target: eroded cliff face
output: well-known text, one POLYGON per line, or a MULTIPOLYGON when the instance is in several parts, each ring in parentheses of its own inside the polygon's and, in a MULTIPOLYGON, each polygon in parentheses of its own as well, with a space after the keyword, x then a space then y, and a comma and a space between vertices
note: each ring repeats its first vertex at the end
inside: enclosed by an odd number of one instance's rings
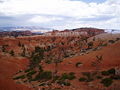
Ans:
POLYGON ((16 36, 14 37, 21 36, 28 36, 32 35, 32 32, 30 31, 2 31, 4 32, 0 32, 0 36, 16 36))
POLYGON ((100 34, 105 33, 104 29, 90 28, 79 28, 75 29, 69 29, 71 30, 67 29, 61 31, 57 30, 52 30, 54 31, 45 33, 46 36, 81 36, 79 35, 85 36, 89 36, 87 37, 92 36, 94 36, 100 34))

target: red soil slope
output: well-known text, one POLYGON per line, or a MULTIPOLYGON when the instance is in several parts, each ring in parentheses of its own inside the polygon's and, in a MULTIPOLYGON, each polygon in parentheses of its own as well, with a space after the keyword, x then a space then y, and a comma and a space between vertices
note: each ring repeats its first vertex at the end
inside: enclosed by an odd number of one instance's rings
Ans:
POLYGON ((15 58, 8 56, 4 56, 0 55, 0 90, 33 90, 31 89, 30 88, 20 84, 16 84, 12 78, 14 74, 18 71, 22 69, 23 71, 25 69, 28 63, 28 60, 23 58, 17 58, 13 57, 15 58))
MULTIPOLYGON (((92 68, 91 63, 96 60, 96 56, 98 55, 102 55, 103 56, 103 60, 100 66, 100 69, 103 70, 108 69, 114 67, 120 67, 120 41, 113 44, 106 46, 99 50, 90 52, 90 53, 84 55, 72 57, 70 58, 66 58, 63 62, 58 65, 58 71, 59 73, 68 72, 73 72, 77 73, 75 75, 77 76, 75 80, 71 81, 72 85, 71 88, 74 87, 75 87, 74 90, 92 90, 94 89, 88 87, 82 83, 77 80, 81 77, 81 72, 86 72, 95 70, 95 67, 93 67, 92 68), (75 65, 78 61, 79 62, 83 63, 83 65, 77 68, 75 65)), ((6 55, 1 55, 0 53, 0 90, 17 90, 30 90, 32 89, 24 85, 20 84, 16 84, 15 81, 12 80, 13 75, 18 71, 22 69, 24 70, 27 66, 28 64, 28 60, 24 58, 13 57, 5 54, 6 55)), ((54 71, 54 64, 43 64, 44 68, 44 69, 52 71, 53 69, 54 71)), ((66 90, 68 89, 67 87, 63 89, 61 90, 66 90)), ((74 89, 70 89, 70 87, 69 90, 73 90, 74 89)), ((32 44, 34 43, 33 41, 32 44)), ((16 44, 18 44, 17 42, 16 44)), ((27 43, 28 45, 28 42, 27 43)), ((13 47, 14 49, 14 46, 13 47)), ((16 49, 17 51, 17 48, 16 49)))
MULTIPOLYGON (((97 51, 93 51, 87 54, 83 55, 70 58, 65 59, 61 64, 59 64, 60 71, 64 72, 65 71, 74 71, 76 72, 80 70, 81 71, 90 70, 94 68, 92 67, 91 66, 91 62, 95 60, 97 55, 101 55, 103 56, 103 60, 101 65, 101 69, 105 69, 117 66, 120 66, 120 42, 117 42, 117 43, 106 46, 108 47, 103 47, 103 48, 97 51), (75 67, 75 64, 78 62, 82 62, 83 64, 79 69, 75 67)), ((52 69, 52 65, 48 65, 46 66, 49 67, 50 70, 50 66, 52 69)))
MULTIPOLYGON (((78 80, 81 76, 81 72, 85 72, 94 71, 95 69, 96 68, 91 66, 92 61, 95 61, 96 60, 96 56, 98 55, 102 55, 103 56, 103 60, 100 66, 100 70, 104 70, 112 68, 119 67, 120 69, 120 42, 117 42, 117 43, 110 45, 106 47, 104 47, 101 49, 97 51, 93 51, 90 53, 80 56, 78 56, 66 59, 60 64, 59 65, 58 69, 59 73, 68 72, 75 72, 77 77, 77 79, 72 81, 72 85, 77 88, 74 90, 94 90, 94 89, 87 86, 88 85, 83 85, 85 84, 78 81, 78 80), (78 68, 77 69, 75 65, 77 62, 80 62, 84 64, 78 68)), ((54 70, 53 67, 54 69, 54 65, 45 65, 45 69, 50 70, 54 70)), ((64 89, 62 90, 67 90, 65 89, 64 89)), ((71 88, 70 90, 72 90, 71 88)))

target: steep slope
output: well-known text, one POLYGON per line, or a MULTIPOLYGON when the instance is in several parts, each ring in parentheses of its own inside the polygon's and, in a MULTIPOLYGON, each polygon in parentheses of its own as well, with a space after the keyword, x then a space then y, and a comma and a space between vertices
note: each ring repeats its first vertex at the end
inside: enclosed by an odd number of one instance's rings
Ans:
MULTIPOLYGON (((73 87, 76 89, 74 90, 94 90, 93 88, 89 87, 84 83, 79 82, 78 80, 81 76, 81 72, 90 72, 95 70, 96 68, 91 65, 93 61, 97 60, 96 59, 96 56, 102 55, 103 57, 103 59, 100 65, 100 70, 103 71, 101 70, 106 70, 112 68, 119 67, 120 69, 120 42, 118 42, 113 44, 112 44, 102 48, 103 49, 101 49, 97 51, 93 51, 90 53, 83 55, 70 58, 65 59, 63 62, 58 65, 58 72, 61 73, 68 72, 72 72, 76 73, 76 79, 71 82, 72 84, 71 88, 73 87), (82 64, 81 66, 77 68, 76 65, 77 62, 81 62, 82 64)), ((55 67, 54 63, 53 65, 45 65, 45 69, 50 70, 55 70, 52 68, 56 68, 55 67)), ((65 88, 62 90, 66 90, 69 88, 65 88)), ((96 84, 95 82, 94 85, 96 84)), ((71 89, 69 89, 71 90, 73 89, 71 89)))
POLYGON ((24 58, 18 58, 7 56, 0 55, 0 90, 33 90, 31 89, 30 88, 20 84, 16 84, 13 80, 12 78, 14 74, 20 70, 24 70, 27 66, 28 64, 28 60, 24 58))

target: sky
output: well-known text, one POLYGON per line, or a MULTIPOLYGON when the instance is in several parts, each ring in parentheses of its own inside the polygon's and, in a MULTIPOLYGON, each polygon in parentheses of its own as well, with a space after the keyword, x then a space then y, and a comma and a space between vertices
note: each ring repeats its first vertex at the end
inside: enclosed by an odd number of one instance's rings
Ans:
POLYGON ((120 29, 120 0, 0 0, 0 27, 13 26, 38 26, 47 28, 62 29, 78 28, 83 27, 91 27, 107 29, 120 29))

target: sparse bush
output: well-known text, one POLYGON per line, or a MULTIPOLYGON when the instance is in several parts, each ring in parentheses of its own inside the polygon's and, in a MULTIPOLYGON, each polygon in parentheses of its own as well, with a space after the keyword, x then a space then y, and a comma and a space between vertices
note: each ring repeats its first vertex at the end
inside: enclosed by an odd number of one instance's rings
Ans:
POLYGON ((97 79, 101 79, 103 77, 101 76, 96 76, 97 79))
POLYGON ((35 52, 41 54, 42 56, 43 52, 43 49, 38 46, 35 47, 35 52))
POLYGON ((50 64, 51 64, 51 60, 46 60, 45 63, 50 64))
POLYGON ((108 70, 109 74, 115 74, 115 70, 116 69, 112 68, 108 70))
POLYGON ((67 80, 65 79, 72 80, 76 78, 73 72, 68 73, 70 74, 64 73, 63 73, 60 79, 63 80, 67 80))
POLYGON ((107 76, 111 74, 107 71, 102 71, 101 74, 105 76, 107 76))
POLYGON ((31 71, 33 69, 28 68, 30 69, 25 70, 26 73, 31 71))
POLYGON ((26 74, 28 75, 26 76, 30 77, 37 72, 33 70, 32 70, 26 74))
POLYGON ((99 72, 102 60, 103 60, 103 56, 101 55, 96 55, 96 60, 91 63, 91 66, 96 68, 96 72, 99 72))
POLYGON ((115 72, 115 69, 113 68, 111 69, 110 69, 107 71, 103 71, 101 72, 103 76, 104 74, 105 76, 113 74, 114 76, 115 72))
POLYGON ((106 79, 102 79, 101 83, 106 87, 109 87, 113 82, 111 78, 104 78, 106 79))
POLYGON ((120 76, 118 75, 112 75, 111 78, 115 80, 120 80, 120 76))
POLYGON ((91 49, 93 46, 93 42, 89 42, 88 45, 88 49, 91 49))
POLYGON ((75 73, 74 72, 70 72, 68 78, 70 80, 72 80, 76 78, 75 75, 75 73))
POLYGON ((84 72, 82 73, 85 77, 86 75, 86 81, 89 82, 93 81, 93 77, 92 73, 88 72, 84 72))
POLYGON ((69 75, 74 75, 75 73, 74 72, 70 72, 69 75))
POLYGON ((44 83, 40 83, 39 86, 45 86, 47 84, 43 82, 44 83))
POLYGON ((35 77, 35 80, 50 80, 52 77, 52 72, 50 71, 44 71, 40 73, 35 77))
POLYGON ((79 67, 82 63, 81 62, 77 62, 76 65, 76 67, 79 67))
POLYGON ((39 72, 43 72, 43 69, 41 65, 38 65, 39 71, 39 72))
POLYGON ((30 68, 33 68, 39 65, 39 64, 42 60, 44 56, 44 50, 43 49, 39 47, 35 47, 35 49, 32 53, 30 63, 30 68))
POLYGON ((15 55, 13 50, 11 50, 10 53, 11 56, 14 56, 15 55))
POLYGON ((101 46, 107 46, 107 43, 106 43, 101 46))
POLYGON ((68 78, 68 77, 67 73, 63 73, 60 79, 63 80, 69 79, 68 78))
POLYGON ((115 43, 115 42, 116 41, 112 40, 107 41, 112 44, 115 43))
POLYGON ((24 79, 25 77, 25 75, 21 75, 21 76, 14 77, 13 79, 15 80, 20 79, 24 79))
POLYGON ((82 77, 78 79, 80 80, 78 81, 83 82, 81 81, 86 81, 86 78, 82 77))

